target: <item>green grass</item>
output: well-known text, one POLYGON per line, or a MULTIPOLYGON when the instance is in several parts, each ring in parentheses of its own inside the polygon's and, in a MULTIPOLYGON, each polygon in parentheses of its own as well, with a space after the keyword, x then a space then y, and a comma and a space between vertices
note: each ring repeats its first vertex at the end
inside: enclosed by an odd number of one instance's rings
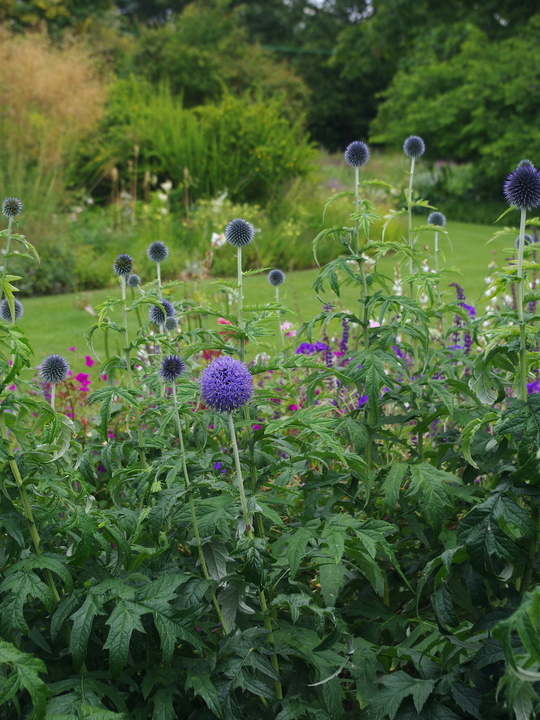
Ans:
MULTIPOLYGON (((83 293, 32 298, 24 300, 25 312, 20 324, 29 338, 35 354, 35 366, 49 353, 59 353, 67 357, 76 371, 85 370, 84 359, 89 353, 83 334, 97 320, 83 309, 87 305, 95 307, 109 295, 119 295, 119 288, 83 293)), ((460 223, 449 223, 447 227, 451 239, 452 247, 442 237, 440 242, 446 254, 446 264, 460 269, 461 274, 448 272, 446 285, 451 282, 457 282, 464 287, 469 302, 476 302, 485 290, 484 279, 488 274, 488 265, 494 256, 499 264, 508 256, 502 251, 512 244, 511 238, 499 238, 491 244, 485 245, 495 231, 491 226, 460 223)), ((281 293, 282 302, 291 310, 287 319, 296 324, 310 319, 319 311, 321 304, 311 288, 319 270, 311 269, 288 274, 281 293)), ((274 301, 274 289, 267 283, 266 274, 245 277, 245 291, 246 303, 264 303, 274 301)), ((176 289, 174 295, 177 299, 195 294, 203 303, 216 302, 224 308, 223 297, 210 280, 176 289)), ((322 299, 353 311, 357 308, 358 292, 347 287, 339 301, 328 291, 322 299)), ((386 258, 379 264, 379 270, 392 278, 395 259, 386 258)), ((100 357, 104 358, 103 334, 97 332, 95 346, 100 357)), ((432 233, 426 233, 419 241, 432 245, 432 233)), ((117 339, 111 334, 111 352, 116 352, 117 339)), ((131 322, 133 332, 136 327, 136 318, 132 313, 131 322)), ((447 298, 454 298, 453 288, 449 288, 447 298)), ((110 314, 120 322, 120 312, 110 314)), ((209 328, 214 321, 210 317, 207 321, 209 328)), ((276 338, 269 338, 269 345, 274 343, 276 338)), ((141 312, 147 317, 143 307, 141 312)), ((336 253, 340 250, 336 244, 336 253)))

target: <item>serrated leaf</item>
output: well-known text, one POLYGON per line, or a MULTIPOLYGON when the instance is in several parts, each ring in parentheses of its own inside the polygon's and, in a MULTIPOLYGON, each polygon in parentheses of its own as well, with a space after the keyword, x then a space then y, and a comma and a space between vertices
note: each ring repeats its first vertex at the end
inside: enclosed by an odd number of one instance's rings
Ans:
POLYGON ((124 600, 119 600, 106 622, 110 629, 105 643, 103 647, 109 650, 109 660, 110 670, 113 677, 118 677, 126 664, 129 651, 129 647, 133 631, 137 630, 143 633, 145 632, 144 628, 140 619, 140 609, 137 604, 124 600))
POLYGON ((343 583, 345 575, 345 570, 344 566, 320 557, 319 562, 320 581, 322 594, 326 605, 329 607, 335 607, 340 589, 343 583))
POLYGON ((102 601, 93 594, 88 594, 83 604, 70 618, 73 622, 70 641, 70 652, 72 655, 75 668, 79 669, 84 663, 88 641, 95 617, 104 614, 102 607, 102 601))
POLYGON ((402 482, 408 470, 408 465, 405 463, 393 463, 382 484, 381 489, 384 494, 386 502, 389 508, 394 509, 399 500, 399 495, 402 482))
POLYGON ((290 575, 291 580, 293 580, 300 566, 301 562, 305 556, 308 543, 313 535, 313 531, 309 528, 305 527, 301 527, 292 535, 288 537, 285 549, 286 556, 289 563, 290 575))
POLYGON ((422 680, 414 678, 401 671, 397 671, 380 678, 379 682, 383 683, 385 687, 374 699, 371 703, 370 707, 376 714, 377 720, 382 720, 387 717, 391 720, 395 717, 402 702, 408 696, 412 695, 415 707, 419 714, 433 690, 435 685, 435 680, 422 680))

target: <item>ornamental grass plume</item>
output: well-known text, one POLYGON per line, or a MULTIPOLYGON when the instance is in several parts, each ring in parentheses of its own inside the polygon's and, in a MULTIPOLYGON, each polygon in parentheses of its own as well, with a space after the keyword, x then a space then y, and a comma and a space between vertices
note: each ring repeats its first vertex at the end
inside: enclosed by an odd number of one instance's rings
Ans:
POLYGON ((51 354, 42 361, 39 371, 40 376, 43 381, 51 385, 51 396, 50 403, 53 410, 55 405, 55 389, 57 384, 66 380, 70 370, 69 364, 65 358, 57 354, 51 354))

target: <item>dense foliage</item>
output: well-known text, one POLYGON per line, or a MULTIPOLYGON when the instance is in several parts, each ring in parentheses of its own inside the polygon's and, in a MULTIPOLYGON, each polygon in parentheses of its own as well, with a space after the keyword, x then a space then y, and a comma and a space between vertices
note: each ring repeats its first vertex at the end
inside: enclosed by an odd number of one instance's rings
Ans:
MULTIPOLYGON (((492 274, 488 313, 478 318, 458 286, 456 302, 441 304, 440 285, 446 277, 439 241, 446 229, 439 214, 413 224, 413 207, 423 212, 430 206, 415 195, 413 157, 403 209, 386 216, 387 229, 403 216, 407 229, 401 239, 372 239, 371 228, 381 217, 366 192, 385 183, 361 180, 355 167, 353 191, 340 194, 353 203, 349 225, 326 227, 313 241, 316 256, 324 239, 333 239, 336 255, 322 268, 313 290, 330 287, 336 298, 295 333, 280 321, 283 304, 276 284, 274 302, 259 307, 243 303, 243 245, 237 246, 238 281, 221 285, 233 305, 201 306, 161 281, 166 253, 149 251, 156 279, 140 287, 129 278, 140 269, 125 252, 114 263, 120 291, 98 308, 99 318, 87 336, 91 349, 97 332, 111 339, 92 394, 88 373, 61 382, 67 368, 54 355, 41 368, 41 379, 28 382, 22 370, 30 364, 30 343, 15 323, 1 321, 0 495, 0 700, 4 719, 121 720, 212 718, 423 720, 483 719, 530 720, 539 712, 538 526, 539 432, 536 254, 534 242, 525 247, 525 227, 540 225, 522 210, 516 261, 492 274), (260 346, 276 322, 280 324, 281 347, 243 366, 246 345, 260 346), (396 259, 399 274, 392 281, 378 273, 376 259, 390 252, 396 259), (358 306, 344 309, 339 298, 344 285, 357 289, 358 306), (422 230, 435 234, 429 251, 417 240, 422 230), (84 408, 73 397, 76 380, 89 401, 84 408), (130 312, 139 317, 139 330, 130 336, 127 321, 130 312), (217 319, 216 330, 201 328, 200 314, 217 319)), ((14 245, 30 259, 34 249, 17 229, 8 203, 2 290, 7 306, 1 317, 13 316, 17 276, 10 273, 14 245)), ((511 181, 534 191, 526 203, 540 205, 538 172, 532 168, 511 181)), ((506 229, 512 248, 517 230, 506 229)))

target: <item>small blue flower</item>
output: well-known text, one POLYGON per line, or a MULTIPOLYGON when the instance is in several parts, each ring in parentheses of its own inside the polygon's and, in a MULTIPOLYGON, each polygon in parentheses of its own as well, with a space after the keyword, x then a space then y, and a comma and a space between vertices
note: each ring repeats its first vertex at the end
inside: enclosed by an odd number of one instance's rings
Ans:
MULTIPOLYGON (((0 304, 0 316, 5 322, 12 323, 12 317, 11 312, 8 301, 5 297, 0 304)), ((22 316, 24 312, 24 308, 22 303, 14 297, 15 321, 19 320, 22 316)))
POLYGON ((242 362, 229 356, 219 356, 206 367, 201 376, 200 389, 202 398, 208 407, 216 411, 231 412, 243 406, 251 399, 253 391, 253 381, 248 369, 242 362))
POLYGON ((133 288, 137 287, 141 285, 141 278, 136 274, 130 274, 127 279, 126 282, 128 286, 133 288))
POLYGON ((432 225, 440 227, 444 227, 446 224, 446 218, 443 213, 437 211, 433 211, 428 217, 427 222, 432 225))
POLYGON ((404 152, 407 157, 416 159, 420 157, 424 154, 425 150, 425 144, 422 138, 418 136, 409 136, 405 141, 403 147, 404 152))
POLYGON ((505 198, 510 205, 525 209, 532 209, 540 206, 540 174, 532 165, 521 165, 514 170, 508 177, 504 184, 504 194, 505 198))
POLYGON ((2 203, 2 213, 5 217, 12 218, 22 214, 23 204, 20 199, 13 197, 10 198, 6 198, 2 203))
POLYGON ((132 257, 127 254, 119 254, 115 260, 113 266, 113 270, 118 277, 128 277, 132 272, 133 265, 133 261, 132 257))
POLYGON ((348 165, 355 168, 364 166, 369 161, 370 155, 369 148, 364 142, 358 141, 354 141, 347 146, 344 154, 345 160, 348 165))
POLYGON ((156 263, 162 262, 169 256, 169 251, 167 247, 163 242, 159 241, 155 241, 148 247, 147 251, 147 255, 150 260, 156 263))
POLYGON ((227 242, 234 247, 243 247, 248 245, 253 241, 255 232, 253 227, 250 223, 243 219, 237 218, 228 223, 225 230, 225 237, 227 242))
POLYGON ((57 384, 66 380, 70 369, 68 362, 61 356, 57 354, 51 354, 42 361, 39 372, 43 381, 52 384, 57 384))
POLYGON ((186 363, 178 356, 172 355, 164 358, 161 362, 161 366, 159 372, 160 375, 163 380, 170 383, 174 382, 186 369, 186 363))
POLYGON ((267 278, 269 283, 275 287, 279 286, 284 283, 285 279, 285 274, 279 269, 272 269, 268 274, 267 278))

